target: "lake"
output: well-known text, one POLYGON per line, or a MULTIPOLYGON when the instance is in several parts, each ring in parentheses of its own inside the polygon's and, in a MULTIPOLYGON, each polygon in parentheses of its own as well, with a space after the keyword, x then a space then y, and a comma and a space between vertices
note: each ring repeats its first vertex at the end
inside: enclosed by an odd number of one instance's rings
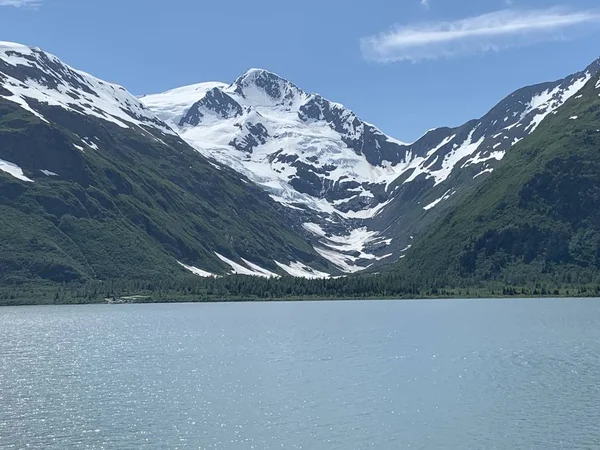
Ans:
POLYGON ((591 299, 512 299, 508 300, 474 300, 178 304, 0 307, 0 449, 83 449, 427 449, 600 449, 600 301, 591 299))

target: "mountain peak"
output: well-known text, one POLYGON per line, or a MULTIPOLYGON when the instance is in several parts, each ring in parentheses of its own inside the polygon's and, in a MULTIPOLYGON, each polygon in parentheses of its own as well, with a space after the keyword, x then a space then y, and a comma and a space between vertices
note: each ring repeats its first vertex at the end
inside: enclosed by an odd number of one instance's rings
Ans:
POLYGON ((291 106, 295 100, 307 94, 291 82, 276 74, 267 70, 254 68, 249 70, 237 79, 229 88, 229 90, 258 105, 269 104, 284 106, 291 106))
POLYGON ((257 80, 262 79, 276 80, 287 81, 281 76, 275 73, 265 69, 257 68, 250 68, 246 72, 236 79, 236 80, 233 84, 235 85, 251 83, 255 83, 257 80))
POLYGON ((599 71, 600 71, 600 58, 598 58, 592 62, 585 70, 585 72, 590 72, 593 74, 594 74, 599 71))

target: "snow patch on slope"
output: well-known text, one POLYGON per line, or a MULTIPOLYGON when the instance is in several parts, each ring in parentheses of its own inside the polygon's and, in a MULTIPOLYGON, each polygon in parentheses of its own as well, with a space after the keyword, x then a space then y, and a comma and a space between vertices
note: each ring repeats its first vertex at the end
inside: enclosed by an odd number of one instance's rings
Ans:
POLYGON ((388 258, 393 255, 376 256, 366 250, 371 245, 377 244, 380 246, 390 245, 392 239, 386 239, 381 237, 379 232, 369 230, 365 227, 354 229, 348 233, 343 235, 337 235, 330 233, 326 233, 319 224, 313 223, 306 223, 302 226, 308 231, 318 238, 319 246, 315 246, 315 251, 345 273, 354 273, 368 268, 372 263, 366 266, 358 264, 359 261, 376 261, 388 258))
POLYGON ((482 175, 484 175, 486 173, 492 173, 494 169, 492 168, 487 168, 478 173, 474 176, 473 175, 473 179, 475 179, 482 175))
POLYGON ((289 265, 286 265, 277 261, 274 261, 277 265, 289 275, 294 277, 310 279, 325 279, 330 278, 330 274, 323 272, 318 271, 300 262, 290 262, 289 265))
POLYGON ((419 175, 424 174, 429 178, 430 174, 428 169, 437 162, 437 157, 431 162, 430 159, 433 155, 445 146, 455 139, 456 135, 454 134, 445 138, 437 145, 430 149, 424 157, 416 158, 409 165, 406 170, 412 169, 413 170, 410 176, 405 180, 403 184, 409 183, 415 180, 419 175))
POLYGON ((442 168, 436 171, 431 171, 430 175, 434 177, 436 186, 446 180, 453 170, 456 165, 464 158, 476 152, 485 139, 483 136, 478 142, 473 142, 473 135, 476 129, 473 129, 463 144, 455 148, 449 153, 445 157, 442 164, 442 168))
POLYGON ((547 116, 565 103, 570 98, 578 93, 585 85, 591 79, 592 75, 588 72, 571 84, 568 88, 563 90, 560 86, 545 91, 533 98, 526 109, 521 115, 521 120, 531 113, 535 114, 530 124, 527 129, 529 133, 533 132, 547 116))
POLYGON ((456 193, 455 191, 451 193, 451 190, 448 190, 448 191, 444 193, 444 195, 437 199, 432 202, 423 208, 423 209, 427 211, 433 208, 443 201, 446 200, 456 193))
POLYGON ((180 265, 185 268, 185 269, 198 276, 206 278, 213 277, 217 277, 217 275, 211 273, 198 268, 193 266, 189 266, 178 261, 177 261, 179 265, 180 265))
POLYGON ((17 165, 13 163, 0 159, 0 170, 22 181, 29 182, 35 182, 24 175, 23 170, 17 165))
MULTIPOLYGON (((259 277, 270 278, 278 275, 256 265, 251 263, 249 264, 250 268, 235 262, 216 252, 214 252, 217 257, 232 268, 232 274, 252 276, 259 277)), ((249 263, 246 260, 243 261, 247 264, 249 263)))
POLYGON ((502 160, 506 152, 500 151, 495 151, 486 156, 484 156, 480 153, 476 155, 472 158, 466 161, 460 168, 464 168, 470 165, 477 165, 488 161, 492 159, 498 160, 498 161, 502 160))
POLYGON ((256 273, 259 273, 268 278, 278 278, 281 276, 261 267, 243 258, 242 257, 242 261, 256 273))

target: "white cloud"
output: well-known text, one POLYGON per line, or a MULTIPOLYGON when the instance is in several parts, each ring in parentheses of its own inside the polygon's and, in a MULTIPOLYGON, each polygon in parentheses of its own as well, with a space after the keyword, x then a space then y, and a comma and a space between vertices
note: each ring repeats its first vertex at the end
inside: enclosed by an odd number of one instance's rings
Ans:
POLYGON ((0 7, 5 6, 10 6, 20 8, 24 8, 37 9, 41 4, 43 0, 0 0, 0 7))
POLYGON ((574 11, 558 8, 532 10, 517 10, 509 9, 449 22, 433 22, 397 27, 388 32, 361 39, 361 47, 364 58, 379 62, 413 61, 430 60, 445 57, 455 57, 535 44, 564 38, 566 31, 581 31, 592 24, 600 24, 600 13, 592 11, 574 11))
POLYGON ((430 6, 429 1, 430 0, 421 0, 420 2, 423 7, 427 9, 429 9, 430 6))

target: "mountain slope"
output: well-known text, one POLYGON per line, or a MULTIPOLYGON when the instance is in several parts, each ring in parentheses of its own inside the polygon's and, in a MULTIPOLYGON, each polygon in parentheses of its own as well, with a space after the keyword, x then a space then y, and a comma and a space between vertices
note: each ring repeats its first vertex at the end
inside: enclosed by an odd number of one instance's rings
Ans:
POLYGON ((533 132, 550 115, 559 109, 569 99, 575 96, 590 78, 596 75, 600 69, 600 60, 596 60, 584 70, 557 81, 530 86, 518 90, 504 99, 480 119, 470 121, 460 127, 433 129, 412 145, 414 155, 426 152, 425 156, 415 158, 411 166, 390 188, 393 192, 389 204, 370 226, 394 237, 394 250, 401 249, 400 259, 405 257, 407 251, 414 242, 412 237, 418 236, 440 217, 449 211, 492 173, 512 147, 533 132))
POLYGON ((0 281, 20 282, 32 279, 59 281, 125 278, 158 278, 176 276, 189 270, 201 275, 235 273, 268 276, 287 273, 308 276, 322 276, 335 271, 293 228, 282 209, 261 190, 226 167, 216 166, 190 147, 166 124, 124 89, 70 68, 55 57, 36 49, 9 43, 0 44, 0 281))
POLYGON ((540 124, 536 131, 508 153, 501 164, 490 177, 431 228, 407 255, 400 268, 422 279, 437 280, 446 285, 454 284, 457 279, 487 280, 500 279, 516 284, 551 278, 571 282, 597 282, 600 264, 600 78, 596 74, 578 94, 540 124))
POLYGON ((222 83, 204 83, 140 98, 144 103, 203 155, 231 168, 252 180, 288 209, 297 224, 305 229, 316 251, 341 270, 350 273, 391 263, 404 257, 415 237, 489 175, 511 147, 536 129, 545 118, 578 92, 600 69, 600 61, 596 61, 583 71, 557 81, 524 88, 507 97, 483 117, 456 128, 441 128, 430 131, 414 143, 407 144, 387 136, 375 127, 363 121, 342 105, 330 101, 317 94, 309 94, 287 80, 266 70, 252 69, 229 85, 222 83))

